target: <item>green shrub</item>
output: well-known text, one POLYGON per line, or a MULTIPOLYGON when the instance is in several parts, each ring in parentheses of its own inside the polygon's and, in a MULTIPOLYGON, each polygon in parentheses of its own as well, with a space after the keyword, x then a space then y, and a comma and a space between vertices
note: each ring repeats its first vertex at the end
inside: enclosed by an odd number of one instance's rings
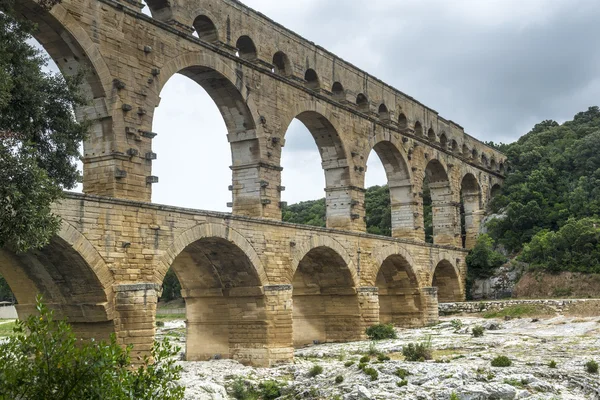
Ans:
POLYGON ((156 327, 163 327, 165 326, 165 322, 163 321, 156 321, 156 327))
POLYGON ((454 392, 452 392, 452 394, 450 396, 449 400, 460 400, 459 396, 454 392))
POLYGON ((366 331, 367 336, 372 340, 396 339, 397 335, 393 325, 391 324, 379 324, 367 328, 366 331))
POLYGON ((340 375, 338 375, 337 377, 336 375, 335 382, 336 384, 340 384, 344 381, 344 377, 340 375))
POLYGON ((368 367, 363 369, 363 372, 371 378, 371 381, 374 381, 378 379, 378 372, 376 369, 368 367))
POLYGON ((553 369, 557 368, 557 364, 556 361, 552 360, 551 360, 548 365, 548 367, 553 369))
POLYGON ((404 379, 400 381, 397 381, 397 386, 399 387, 403 387, 408 385, 408 380, 404 379))
POLYGON ((237 400, 258 400, 260 395, 251 384, 240 377, 239 377, 234 380, 231 386, 231 392, 233 397, 237 400))
POLYGON ((270 380, 259 383, 260 397, 264 400, 274 400, 280 397, 281 395, 282 384, 276 381, 270 380))
POLYGON ((366 363, 370 362, 371 359, 370 356, 366 355, 362 357, 361 357, 359 361, 359 363, 366 363))
POLYGON ((462 321, 458 319, 455 319, 451 321, 451 324, 453 328, 455 333, 459 331, 463 326, 464 325, 462 321))
POLYGON ((412 362, 430 360, 432 359, 432 354, 431 337, 427 337, 429 338, 424 342, 418 343, 410 343, 402 348, 402 352, 406 360, 412 362))
POLYGON ((405 369, 401 368, 397 368, 395 372, 393 374, 402 379, 404 379, 410 375, 409 371, 405 369))
POLYGON ((473 337, 482 337, 484 334, 484 328, 481 326, 478 325, 472 328, 472 333, 473 337))
POLYGON ((504 356, 498 356, 491 361, 491 365, 494 367, 510 367, 512 364, 511 360, 508 357, 504 356))
POLYGON ((308 375, 310 377, 314 377, 322 373, 323 371, 323 367, 319 365, 316 364, 309 370, 308 375))
POLYGON ((371 341, 369 345, 369 350, 368 348, 367 354, 372 357, 376 356, 380 353, 379 352, 374 341, 371 341))
POLYGON ((358 364, 358 369, 360 370, 364 370, 368 364, 366 363, 362 363, 362 362, 358 364))
POLYGON ((347 361, 344 365, 345 367, 349 367, 353 365, 354 363, 354 361, 347 361))
POLYGON ((585 364, 586 371, 591 374, 597 374, 598 372, 598 363, 592 359, 585 364))
POLYGON ((0 376, 2 391, 0 399, 63 399, 67 400, 84 399, 118 399, 133 398, 143 400, 176 400, 183 399, 185 389, 177 384, 181 374, 181 367, 175 364, 175 357, 180 351, 165 341, 155 343, 150 356, 143 358, 140 365, 135 369, 131 368, 130 347, 124 349, 118 344, 114 334, 109 342, 84 342, 76 340, 71 328, 65 321, 54 321, 53 314, 38 297, 36 307, 38 315, 32 315, 26 320, 17 322, 14 329, 15 334, 0 344, 0 376))
POLYGON ((380 352, 377 356, 378 361, 380 362, 389 361, 390 359, 390 357, 385 354, 381 353, 380 352))

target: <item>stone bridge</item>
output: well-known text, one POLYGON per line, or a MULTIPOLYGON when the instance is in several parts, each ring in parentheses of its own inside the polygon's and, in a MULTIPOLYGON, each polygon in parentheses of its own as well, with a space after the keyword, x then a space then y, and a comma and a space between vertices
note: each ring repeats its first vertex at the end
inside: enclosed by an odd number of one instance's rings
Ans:
MULTIPOLYGON (((115 332, 121 343, 134 345, 135 352, 146 353, 153 343, 157 297, 167 269, 173 268, 182 284, 187 316, 187 359, 200 360, 219 354, 257 365, 270 365, 293 358, 293 347, 317 341, 344 341, 364 338, 364 328, 379 321, 414 327, 436 321, 438 301, 464 300, 465 256, 475 241, 487 203, 503 180, 506 165, 505 156, 465 133, 462 127, 415 100, 235 0, 146 0, 153 17, 141 13, 144 4, 134 0, 64 0, 48 12, 31 0, 19 0, 16 6, 21 14, 40 26, 36 37, 66 76, 85 70, 89 105, 77 110, 77 117, 92 122, 92 130, 84 145, 84 195, 69 194, 54 210, 64 219, 62 229, 47 248, 26 254, 15 254, 8 249, 0 250, 0 269, 18 298, 20 316, 32 313, 35 294, 40 292, 57 312, 73 323, 79 336, 101 338, 115 332), (152 187, 159 179, 152 175, 152 140, 158 133, 152 131, 153 116, 163 85, 179 72, 203 87, 216 103, 226 123, 232 156, 232 215, 151 204, 152 187), (327 229, 281 223, 281 160, 287 128, 295 117, 306 125, 319 148, 325 180, 327 229), (365 234, 365 178, 367 157, 374 149, 385 167, 391 194, 393 238, 365 234), (425 243, 423 200, 424 184, 429 186, 433 205, 433 244, 425 243), (464 207, 464 236, 461 232, 461 202, 464 207)), ((185 171, 192 185, 197 171, 185 171)))

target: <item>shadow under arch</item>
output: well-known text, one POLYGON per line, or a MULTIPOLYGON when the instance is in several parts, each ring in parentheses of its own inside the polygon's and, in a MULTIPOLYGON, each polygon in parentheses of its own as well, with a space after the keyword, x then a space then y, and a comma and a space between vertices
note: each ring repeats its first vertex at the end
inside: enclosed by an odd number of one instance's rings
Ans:
POLYGON ((267 279, 263 266, 252 246, 235 231, 225 225, 217 224, 202 224, 180 234, 160 258, 157 275, 161 282, 169 267, 173 269, 182 287, 181 293, 186 306, 186 360, 191 361, 205 361, 218 357, 236 359, 244 363, 259 364, 267 358, 269 338, 266 303, 264 292, 267 279))
POLYGON ((293 319, 293 342, 295 347, 322 342, 340 342, 360 339, 363 334, 360 319, 360 308, 357 292, 357 275, 349 261, 349 256, 330 239, 324 238, 310 241, 293 253, 292 270, 294 274, 292 279, 293 319), (327 244, 333 245, 336 249, 328 246, 327 244))
POLYGON ((0 249, 0 274, 5 277, 18 302, 17 311, 21 319, 36 313, 35 304, 37 294, 42 295, 46 304, 53 310, 58 318, 66 318, 72 326, 74 332, 79 338, 88 339, 93 338, 97 340, 108 339, 110 335, 115 332, 114 316, 114 307, 113 276, 101 256, 87 239, 71 225, 63 221, 60 231, 53 237, 48 245, 41 249, 18 254, 8 249, 0 249))
POLYGON ((432 286, 437 288, 438 298, 438 303, 459 302, 464 301, 465 298, 463 288, 460 271, 450 262, 444 258, 437 263, 433 273, 432 286))

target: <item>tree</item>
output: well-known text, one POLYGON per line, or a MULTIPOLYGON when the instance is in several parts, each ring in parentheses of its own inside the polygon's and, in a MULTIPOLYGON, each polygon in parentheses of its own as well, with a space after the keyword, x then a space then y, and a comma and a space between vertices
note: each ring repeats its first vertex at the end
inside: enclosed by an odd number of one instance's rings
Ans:
POLYGON ((182 368, 175 364, 174 357, 179 350, 171 346, 167 341, 155 344, 151 358, 146 357, 137 369, 132 368, 129 352, 129 348, 124 349, 117 343, 114 335, 109 343, 77 342, 67 322, 54 320, 53 313, 46 308, 38 297, 37 306, 38 315, 33 315, 23 322, 17 322, 13 335, 0 345, 0 400, 77 400, 81 399, 96 400, 104 399, 111 400, 183 400, 184 388, 178 385, 182 368))
MULTIPOLYGON (((42 72, 42 68, 47 62, 40 52, 28 43, 35 28, 32 24, 17 19, 11 7, 11 1, 0 0, 0 183, 0 247, 9 246, 16 251, 21 252, 45 246, 60 227, 60 219, 51 212, 51 204, 62 197, 62 189, 72 189, 80 178, 74 161, 79 155, 79 145, 85 137, 88 124, 76 122, 73 109, 86 103, 78 90, 82 75, 66 79, 61 76, 42 72)), ((42 2, 42 6, 50 7, 58 1, 47 0, 42 2)))

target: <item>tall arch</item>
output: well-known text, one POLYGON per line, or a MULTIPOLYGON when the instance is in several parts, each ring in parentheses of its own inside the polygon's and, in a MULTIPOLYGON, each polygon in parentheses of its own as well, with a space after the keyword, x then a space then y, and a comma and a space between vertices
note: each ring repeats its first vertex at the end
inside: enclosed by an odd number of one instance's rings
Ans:
POLYGON ((273 58, 274 72, 280 75, 284 76, 288 76, 292 74, 292 70, 291 63, 287 55, 283 51, 279 51, 274 54, 273 58))
POLYGON ((428 131, 427 136, 430 142, 436 142, 437 140, 437 136, 433 128, 430 128, 428 131))
POLYGON ((479 232, 480 227, 484 214, 482 207, 482 193, 479 183, 473 174, 469 173, 463 177, 461 184, 461 196, 463 216, 460 221, 464 220, 463 245, 464 248, 471 249, 475 246, 479 232))
POLYGON ((292 280, 293 292, 293 341, 295 347, 322 342, 337 342, 355 340, 362 337, 362 327, 360 323, 358 298, 356 288, 356 277, 344 256, 330 247, 323 245, 313 247, 305 253, 299 261, 292 280))
POLYGON ((385 122, 391 121, 390 120, 390 114, 387 106, 383 103, 381 104, 380 105, 378 110, 379 118, 379 119, 385 122))
POLYGON ((392 236, 397 238, 414 239, 418 239, 418 233, 415 229, 416 223, 414 215, 418 210, 418 203, 414 197, 412 185, 412 172, 408 165, 405 154, 399 150, 399 148, 387 138, 382 135, 375 136, 375 142, 372 146, 383 166, 387 177, 390 194, 391 216, 392 236))
POLYGON ((55 5, 50 11, 43 9, 34 0, 22 0, 14 3, 15 11, 38 26, 33 35, 54 61, 63 75, 67 77, 84 72, 84 78, 80 88, 89 105, 75 109, 76 119, 88 121, 91 125, 89 130, 94 133, 89 135, 84 142, 83 191, 87 193, 104 195, 107 187, 106 180, 113 179, 106 174, 106 160, 97 161, 97 157, 106 155, 106 150, 112 147, 117 140, 115 132, 125 132, 123 120, 113 119, 111 93, 113 89, 111 74, 96 44, 67 10, 60 4, 55 5), (102 174, 96 170, 101 168, 102 174))
POLYGON ((461 281, 461 277, 459 272, 452 263, 446 260, 441 260, 436 266, 433 275, 432 286, 437 288, 438 292, 438 299, 439 303, 459 302, 464 301, 464 293, 461 281))
POLYGON ((444 149, 446 149, 448 142, 448 140, 446 135, 443 131, 440 135, 440 146, 444 149))
POLYGON ((304 78, 306 87, 313 90, 319 90, 321 85, 320 82, 317 72, 313 69, 307 69, 305 73, 305 77, 304 78))
POLYGON ((424 188, 429 188, 431 199, 431 212, 433 232, 433 243, 440 245, 458 245, 460 235, 459 212, 458 206, 453 199, 453 195, 448 174, 445 168, 440 161, 433 159, 427 165, 425 171, 424 184, 424 188))
POLYGON ((346 150, 337 129, 326 115, 330 115, 328 110, 321 105, 313 102, 309 102, 299 105, 289 113, 289 123, 283 125, 288 127, 294 119, 299 120, 308 129, 318 148, 321 160, 321 164, 325 174, 326 210, 327 227, 336 228, 349 228, 352 224, 353 194, 347 189, 352 185, 346 150))
POLYGON ((423 137, 424 136, 422 124, 418 121, 416 121, 414 125, 414 132, 415 136, 419 137, 423 137))
POLYGON ((363 112, 368 112, 370 108, 370 103, 366 95, 362 93, 357 94, 356 103, 358 109, 363 112))
POLYGON ((343 85, 339 82, 334 82, 332 86, 332 93, 334 98, 339 101, 345 101, 346 99, 346 92, 343 85))
POLYGON ((405 114, 401 112, 398 117, 398 125, 399 129, 404 130, 408 128, 408 120, 405 114))
POLYGON ((379 315, 380 323, 389 323, 405 327, 414 327, 423 325, 423 308, 417 275, 414 272, 413 267, 403 255, 399 254, 393 254, 386 257, 381 264, 376 280, 376 285, 379 295, 379 315))
POLYGON ((160 268, 158 275, 162 280, 168 267, 172 268, 181 284, 186 307, 186 359, 192 361, 204 361, 219 357, 236 359, 250 363, 261 362, 254 359, 255 355, 260 358, 265 356, 256 354, 256 348, 267 348, 269 336, 266 321, 266 302, 264 296, 264 286, 267 282, 265 272, 252 246, 236 232, 227 226, 218 224, 201 224, 183 233, 176 238, 159 263, 160 268), (240 337, 246 339, 240 343, 240 337))
POLYGON ((233 212, 238 215, 257 216, 263 216, 263 206, 260 199, 260 182, 253 178, 257 173, 261 156, 259 140, 256 130, 255 105, 249 100, 246 85, 236 85, 239 79, 232 65, 227 64, 219 58, 204 52, 200 53, 185 53, 170 61, 162 68, 161 73, 158 77, 157 93, 159 93, 170 78, 178 73, 192 80, 201 86, 215 103, 225 123, 228 135, 222 139, 229 142, 232 160, 231 169, 233 184, 233 212))

